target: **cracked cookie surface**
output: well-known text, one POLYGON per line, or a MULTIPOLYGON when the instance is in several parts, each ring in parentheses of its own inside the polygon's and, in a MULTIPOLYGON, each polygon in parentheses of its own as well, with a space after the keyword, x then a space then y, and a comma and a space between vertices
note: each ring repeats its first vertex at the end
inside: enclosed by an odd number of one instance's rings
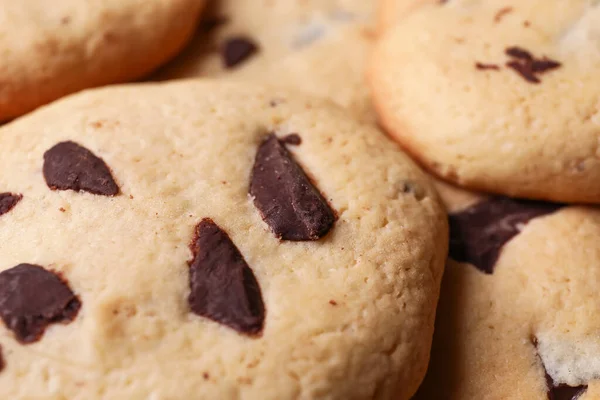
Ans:
POLYGON ((284 91, 232 83, 193 80, 174 83, 121 86, 88 91, 64 99, 0 128, 0 187, 3 212, 0 216, 0 294, 1 398, 92 399, 116 398, 137 399, 295 399, 299 398, 408 399, 416 390, 427 366, 435 309, 447 246, 447 219, 429 178, 397 147, 379 131, 349 119, 345 111, 321 100, 306 98, 284 91), (36 301, 23 303, 25 294, 36 301))

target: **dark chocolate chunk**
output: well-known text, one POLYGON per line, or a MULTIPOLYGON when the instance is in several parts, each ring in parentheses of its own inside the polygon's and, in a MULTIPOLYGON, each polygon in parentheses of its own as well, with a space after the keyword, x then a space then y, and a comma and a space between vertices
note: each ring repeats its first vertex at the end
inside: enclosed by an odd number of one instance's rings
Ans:
POLYGON ((531 63, 522 63, 518 61, 507 62, 507 67, 514 69, 518 73, 527 81, 531 83, 535 83, 536 84, 541 82, 539 78, 536 77, 531 67, 532 67, 531 63))
POLYGON ((540 60, 534 60, 532 63, 532 68, 531 68, 534 73, 543 73, 553 69, 559 68, 562 64, 558 62, 547 58, 544 58, 540 60))
POLYGON ((475 65, 477 69, 482 70, 499 70, 500 68, 498 65, 494 64, 487 64, 479 62, 475 62, 477 63, 475 65))
POLYGON ((114 180, 108 167, 104 161, 85 148, 71 141, 58 143, 44 154, 43 174, 47 184, 52 190, 64 190, 85 191, 94 194, 108 196, 116 196, 119 192, 119 188, 114 180))
POLYGON ((22 200, 23 196, 19 194, 7 193, 0 193, 0 216, 9 212, 16 206, 18 202, 22 200))
POLYGON ((514 58, 525 60, 533 60, 533 57, 530 52, 526 50, 516 46, 506 48, 505 53, 508 55, 514 58))
POLYGON ((299 145, 303 142, 302 141, 301 137, 297 134, 296 133, 292 133, 287 135, 280 140, 285 144, 294 145, 299 145))
POLYGON ((194 258, 190 265, 190 293, 188 300, 191 309, 194 313, 230 327, 241 333, 252 335, 259 334, 263 329, 265 313, 260 287, 252 271, 245 261, 242 255, 226 233, 210 219, 203 219, 196 228, 195 237, 191 245, 194 258))
MULTIPOLYGON (((567 386, 569 385, 562 384, 555 386, 549 384, 548 389, 548 400, 576 400, 587 390, 588 386, 584 385, 575 387, 567 386)), ((552 383, 552 378, 547 375, 547 379, 552 383)))
POLYGON ((18 341, 24 344, 32 343, 39 340, 48 326, 54 323, 67 323, 72 321, 76 316, 81 306, 81 302, 64 281, 56 274, 36 265, 26 264, 21 264, 0 273, 0 316, 8 329, 13 331, 18 341))
POLYGON ((285 240, 298 241, 317 240, 326 235, 332 227, 335 221, 334 213, 318 190, 310 181, 303 170, 295 161, 292 156, 274 134, 270 134, 260 146, 257 152, 250 182, 250 193, 254 198, 254 203, 263 218, 277 237, 285 240))
POLYGON ((222 52, 223 62, 226 67, 229 68, 235 67, 246 60, 258 51, 258 45, 249 38, 241 36, 233 37, 226 40, 222 48, 222 52))
POLYGON ((5 361, 3 355, 2 347, 0 345, 0 373, 5 367, 5 361))
POLYGON ((541 82, 539 77, 537 75, 542 74, 560 67, 561 63, 557 61, 544 57, 541 59, 535 59, 529 51, 515 46, 516 47, 510 47, 506 49, 506 54, 515 59, 506 63, 506 66, 513 69, 527 81, 531 83, 537 84, 541 82))
POLYGON ((496 197, 476 204, 462 211, 449 215, 450 231, 450 257, 457 261, 470 263, 482 271, 489 274, 493 273, 495 264, 504 245, 520 232, 527 223, 534 218, 553 213, 563 206, 551 203, 511 199, 503 197, 496 197))

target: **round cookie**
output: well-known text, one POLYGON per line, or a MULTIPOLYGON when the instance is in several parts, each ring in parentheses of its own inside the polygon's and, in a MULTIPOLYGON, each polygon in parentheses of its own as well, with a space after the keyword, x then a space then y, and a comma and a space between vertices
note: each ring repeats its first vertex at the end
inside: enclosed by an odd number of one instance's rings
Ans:
POLYGON ((414 400, 468 400, 472 399, 501 400, 541 399, 558 400, 587 400, 600 398, 600 339, 597 334, 600 324, 597 313, 600 261, 600 250, 597 245, 600 234, 600 210, 592 207, 560 206, 552 203, 519 201, 500 197, 488 198, 445 186, 439 191, 450 212, 450 256, 443 280, 429 371, 414 400))
POLYGON ((0 398, 253 399, 341 398, 348 399, 407 399, 415 392, 427 369, 437 299, 447 247, 447 220, 430 180, 406 155, 377 130, 349 119, 345 111, 327 103, 283 91, 233 83, 192 80, 165 84, 130 85, 83 92, 43 108, 0 129, 0 252, 0 340, 5 368, 0 373, 0 398))
POLYGON ((371 106, 368 87, 365 82, 366 63, 373 39, 371 22, 375 7, 372 3, 359 0, 324 0, 274 2, 267 0, 224 0, 212 5, 198 33, 186 50, 153 78, 159 80, 203 76, 229 77, 294 89, 313 95, 330 98, 340 105, 349 109, 359 120, 374 122, 376 118, 371 106))
POLYGON ((569 202, 600 203, 600 154, 598 145, 600 134, 598 109, 600 80, 595 72, 600 68, 599 34, 600 6, 590 0, 562 1, 558 0, 502 1, 498 0, 472 1, 451 0, 443 4, 425 5, 408 15, 381 39, 374 50, 369 75, 375 106, 385 129, 428 169, 440 177, 468 188, 517 197, 569 202))
POLYGON ((205 0, 148 0, 91 0, 87 1, 69 0, 53 1, 51 7, 43 0, 16 1, 12 0, 0 0, 0 83, 0 121, 17 117, 39 106, 71 93, 87 88, 136 79, 150 72, 175 55, 185 43, 193 32, 205 0))

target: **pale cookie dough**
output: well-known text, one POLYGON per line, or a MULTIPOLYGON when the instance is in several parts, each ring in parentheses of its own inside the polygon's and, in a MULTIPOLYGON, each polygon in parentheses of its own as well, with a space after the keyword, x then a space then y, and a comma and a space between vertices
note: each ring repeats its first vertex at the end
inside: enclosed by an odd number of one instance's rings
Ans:
POLYGON ((427 366, 438 294, 447 248, 447 218, 430 180, 404 153, 377 130, 349 119, 345 111, 324 101, 238 83, 193 80, 174 83, 133 85, 87 91, 43 108, 0 129, 0 253, 0 343, 4 368, 0 373, 1 399, 259 399, 407 399, 415 393, 427 366))
POLYGON ((377 4, 376 18, 377 16, 377 29, 378 33, 383 33, 390 29, 399 21, 411 12, 424 5, 439 4, 445 0, 378 0, 377 4))
POLYGON ((431 363, 425 380, 414 400, 518 400, 526 399, 557 400, 587 400, 600 398, 600 321, 597 317, 600 281, 600 209, 589 207, 560 206, 547 203, 536 203, 485 197, 461 190, 438 185, 439 191, 450 212, 451 238, 450 255, 443 281, 434 337, 431 363))
POLYGON ((63 96, 86 88, 133 80, 150 72, 171 58, 181 49, 193 32, 205 0, 61 0, 49 2, 45 0, 0 0, 0 121, 16 117, 63 96))
POLYGON ((469 188, 518 197, 569 202, 600 203, 600 89, 600 3, 590 0, 530 0, 526 1, 492 0, 449 0, 443 4, 425 5, 408 15, 381 39, 375 48, 369 74, 376 109, 385 129, 428 169, 443 178, 469 188))
POLYGON ((295 0, 274 2, 270 0, 223 0, 211 6, 196 36, 184 52, 155 76, 156 80, 203 76, 236 78, 299 90, 309 94, 329 98, 349 110, 358 119, 368 122, 375 122, 375 117, 365 79, 367 59, 373 43, 375 3, 369 1, 357 0, 295 0))

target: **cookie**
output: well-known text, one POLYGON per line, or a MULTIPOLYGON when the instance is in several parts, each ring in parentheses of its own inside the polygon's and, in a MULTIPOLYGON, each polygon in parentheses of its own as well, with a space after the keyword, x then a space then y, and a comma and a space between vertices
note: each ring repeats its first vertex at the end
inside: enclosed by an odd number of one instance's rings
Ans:
POLYGON ((129 85, 83 92, 43 108, 0 129, 0 205, 0 342, 4 367, 0 374, 0 398, 137 399, 294 399, 298 398, 407 399, 416 391, 427 366, 438 293, 447 247, 447 220, 430 180, 408 157, 375 128, 360 124, 329 102, 301 97, 282 91, 234 83, 192 80, 166 84, 129 85))
POLYGON ((595 317, 598 300, 600 253, 596 244, 600 235, 600 212, 597 208, 568 206, 552 203, 509 199, 504 197, 486 197, 445 187, 440 192, 450 211, 450 258, 444 275, 429 370, 415 400, 524 399, 574 400, 597 399, 600 395, 600 340, 597 334, 599 323, 595 317))
POLYGON ((0 121, 11 119, 68 94, 87 88, 136 79, 152 71, 175 55, 187 41, 193 32, 205 0, 144 1, 124 0, 90 1, 62 0, 52 2, 52 8, 43 0, 23 1, 1 0, 0 5, 0 52, 2 56, 0 67, 0 121))
POLYGON ((376 118, 371 106, 368 87, 365 83, 366 63, 374 38, 373 16, 375 7, 372 3, 358 0, 324 0, 274 2, 266 0, 223 0, 212 4, 196 36, 186 50, 153 78, 159 80, 204 76, 240 79, 299 90, 309 94, 328 98, 349 109, 355 117, 364 121, 373 122, 376 118))
POLYGON ((450 0, 442 4, 424 5, 408 15, 379 41, 375 48, 369 75, 375 105, 385 129, 428 169, 439 177, 467 188, 516 197, 567 202, 600 203, 600 172, 598 94, 599 80, 595 72, 600 66, 598 23, 600 19, 600 6, 591 0, 563 1, 504 1, 496 0, 474 1, 450 0))

